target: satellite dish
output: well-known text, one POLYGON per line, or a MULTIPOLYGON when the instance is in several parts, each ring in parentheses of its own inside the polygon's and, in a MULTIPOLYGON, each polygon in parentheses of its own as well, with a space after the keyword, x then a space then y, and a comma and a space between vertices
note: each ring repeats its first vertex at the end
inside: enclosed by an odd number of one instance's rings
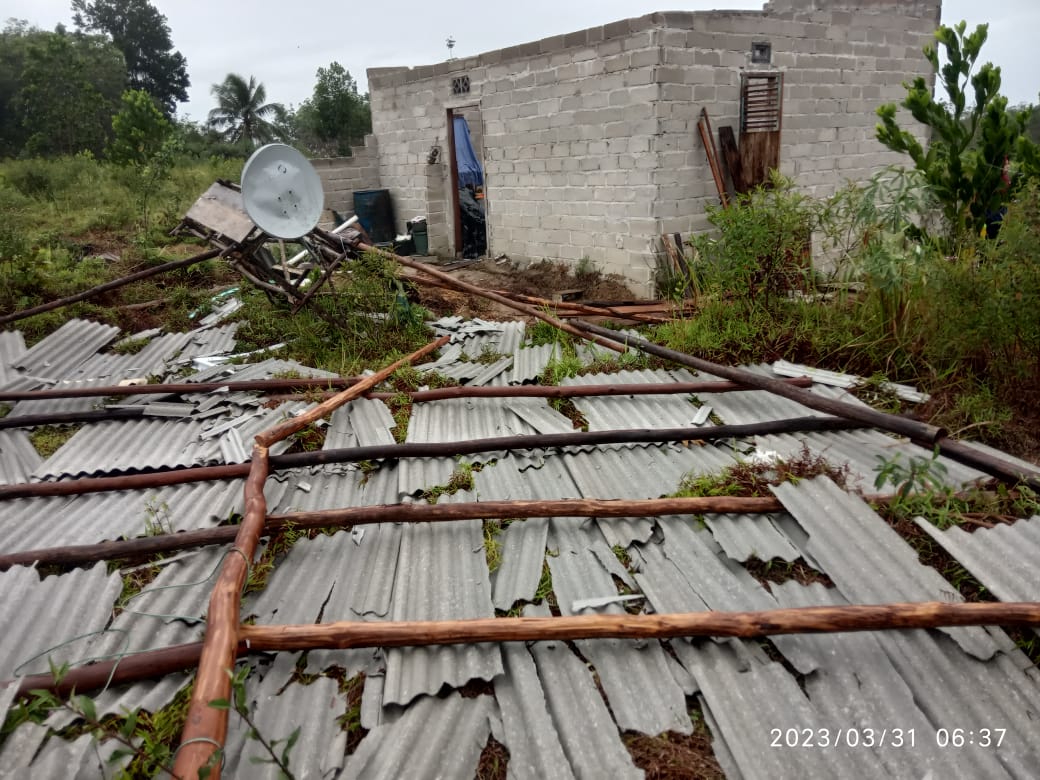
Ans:
POLYGON ((316 226, 324 208, 324 194, 320 178, 311 164, 298 150, 283 144, 268 144, 255 151, 246 162, 241 175, 242 198, 246 212, 256 225, 274 238, 295 239, 304 236, 316 226))

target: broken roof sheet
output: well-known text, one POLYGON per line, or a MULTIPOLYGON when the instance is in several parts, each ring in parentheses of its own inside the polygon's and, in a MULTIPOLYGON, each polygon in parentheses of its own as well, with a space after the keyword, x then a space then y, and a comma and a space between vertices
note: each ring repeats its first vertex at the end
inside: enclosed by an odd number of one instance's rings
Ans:
MULTIPOLYGON (((478 519, 445 523, 422 523, 406 525, 403 529, 391 607, 391 620, 438 620, 494 617, 489 574, 484 549, 482 523, 478 519)), ((501 654, 498 645, 455 645, 388 649, 383 696, 385 703, 405 705, 420 694, 435 694, 445 685, 459 687, 474 679, 489 681, 502 672, 501 654)))
POLYGON ((3 552, 15 552, 68 545, 78 545, 158 533, 171 533, 215 526, 242 508, 242 492, 232 487, 235 483, 213 481, 170 486, 143 490, 133 490, 65 496, 22 498, 3 502, 0 514, 0 538, 4 539, 3 552), (40 522, 41 517, 47 518, 47 522, 40 522))
POLYGON ((16 676, 49 672, 48 655, 58 666, 63 661, 71 661, 81 656, 89 638, 106 627, 114 603, 123 587, 119 575, 107 573, 105 564, 101 562, 91 567, 41 578, 35 568, 18 566, 0 573, 0 591, 6 595, 0 602, 0 625, 4 626, 3 639, 0 643, 0 679, 6 680, 16 676), (62 605, 57 620, 47 620, 40 617, 55 613, 55 605, 62 605))
POLYGON ((54 381, 67 377, 74 369, 92 356, 96 351, 116 338, 119 331, 118 327, 72 318, 32 347, 10 364, 22 374, 54 381))
MULTIPOLYGON (((283 652, 272 664, 258 663, 247 684, 250 706, 265 735, 280 739, 301 726, 293 769, 363 777, 432 774, 471 776, 490 732, 510 749, 507 771, 514 777, 640 776, 620 732, 691 732, 690 697, 698 688, 718 759, 733 777, 880 775, 1020 776, 1036 762, 1037 672, 1000 631, 969 633, 973 648, 989 650, 987 661, 973 658, 939 631, 776 637, 772 643, 592 641, 557 643, 311 651, 302 675, 295 673, 300 657, 283 652), (1018 749, 959 761, 951 752, 920 748, 911 759, 894 751, 780 751, 768 749, 769 731, 779 723, 862 728, 898 721, 906 728, 939 728, 949 712, 967 712, 974 723, 1008 723, 1018 749), (359 719, 370 732, 350 757, 337 721, 348 705, 330 677, 309 678, 339 668, 351 678, 364 671, 359 719), (769 644, 790 663, 778 664, 769 644)), ((510 522, 498 535, 500 564, 489 574, 483 522, 359 525, 348 531, 300 539, 277 561, 262 592, 247 594, 242 611, 262 623, 475 617, 524 606, 524 614, 548 614, 545 604, 525 607, 551 585, 562 613, 734 609, 858 601, 899 591, 899 598, 932 598, 939 585, 876 527, 814 482, 788 495, 790 514, 694 518, 533 518, 510 522), (750 558, 792 560, 800 556, 836 581, 838 589, 760 583, 739 563, 750 558), (885 561, 869 559, 862 546, 884 550, 885 561), (646 599, 619 603, 617 597, 641 590, 646 599), (837 505, 825 524, 819 508, 837 505)), ((440 500, 467 501, 507 498, 653 498, 674 493, 685 474, 717 473, 755 446, 794 454, 805 440, 813 453, 843 456, 869 487, 877 454, 928 453, 879 433, 846 431, 732 442, 732 446, 653 444, 518 451, 478 456, 473 489, 440 500)), ((166 523, 167 532, 211 525, 241 508, 241 480, 58 499, 5 501, 0 527, 7 551, 142 534, 149 516, 166 523)), ((397 503, 449 480, 457 458, 426 458, 363 464, 335 464, 274 474, 265 487, 270 512, 397 503)), ((123 612, 94 643, 101 651, 197 637, 210 574, 227 548, 219 546, 168 564, 130 608, 164 618, 123 612)), ((447 441, 518 433, 571 431, 573 425, 542 399, 457 399, 414 405, 408 441, 447 441)), ((214 393, 168 409, 160 425, 195 425, 210 438, 137 440, 111 440, 143 462, 174 462, 241 427, 240 441, 210 450, 220 459, 246 458, 252 432, 278 418, 240 417, 260 412, 252 393, 214 393)), ((684 396, 647 396, 628 399, 581 399, 592 427, 676 427, 692 403, 684 396)), ((490 380, 493 385, 523 380, 521 355, 546 358, 553 345, 519 350, 521 329, 459 322, 457 348, 441 366, 450 372, 465 349, 512 351, 513 364, 490 380)), ((383 403, 363 399, 336 413, 326 433, 325 448, 389 442, 393 421, 383 403)), ((810 414, 798 405, 783 407, 746 391, 702 396, 728 422, 810 414)), ((161 706, 188 682, 186 674, 114 689, 98 697, 105 709, 161 706)), ((268 377, 277 372, 326 375, 282 360, 248 366, 219 366, 196 375, 196 381, 268 377)), ((233 714, 225 772, 244 772, 254 746, 233 714)), ((681 369, 576 378, 573 384, 691 380, 681 369)), ((23 726, 0 747, 0 762, 20 744, 31 761, 44 735, 23 726)), ((77 746, 53 739, 28 772, 40 767, 77 746)), ((43 609, 33 631, 48 638, 64 634, 43 609)), ((99 453, 82 448, 81 463, 99 463, 99 453)), ((952 467, 951 482, 972 476, 971 470, 952 467)), ((95 608, 111 615, 114 596, 95 608)), ((103 454, 104 469, 124 463, 103 454)))
MULTIPOLYGON (((693 401, 690 393, 669 395, 619 395, 596 397, 578 397, 573 399, 573 403, 586 419, 589 431, 633 429, 681 428, 691 426, 700 406, 693 401)), ((665 384, 694 381, 694 377, 682 369, 675 371, 656 370, 622 371, 612 374, 589 374, 569 378, 561 382, 563 386, 646 384, 665 384)))
POLYGON ((14 429, 1 429, 0 434, 0 484, 14 484, 27 482, 31 474, 42 463, 42 459, 32 444, 28 435, 24 430, 14 429))
POLYGON ((19 331, 0 331, 0 390, 7 390, 10 383, 19 377, 19 373, 14 369, 14 365, 27 352, 23 334, 19 331))
MULTIPOLYGON (((103 421, 80 429, 33 473, 33 479, 44 480, 73 476, 137 472, 151 469, 244 462, 248 460, 253 438, 257 433, 307 407, 305 402, 285 402, 275 409, 257 409, 248 412, 198 420, 137 419, 121 421, 103 421)), ((270 454, 280 454, 292 444, 289 440, 272 445, 270 454)))
MULTIPOLYGON (((959 592, 934 569, 920 563, 917 552, 860 498, 846 493, 824 476, 797 483, 785 483, 773 488, 773 492, 808 535, 804 551, 831 576, 841 593, 852 603, 867 604, 937 601, 964 601, 959 592)), ((990 658, 999 648, 982 627, 956 627, 942 630, 956 640, 963 649, 981 659, 990 658)))
POLYGON ((1028 519, 1020 519, 1009 525, 998 523, 991 528, 979 528, 970 533, 957 526, 941 531, 925 519, 917 517, 913 520, 991 592, 1001 600, 1015 602, 1033 601, 1040 602, 1040 578, 1037 574, 1037 566, 1040 561, 1040 515, 1028 519))

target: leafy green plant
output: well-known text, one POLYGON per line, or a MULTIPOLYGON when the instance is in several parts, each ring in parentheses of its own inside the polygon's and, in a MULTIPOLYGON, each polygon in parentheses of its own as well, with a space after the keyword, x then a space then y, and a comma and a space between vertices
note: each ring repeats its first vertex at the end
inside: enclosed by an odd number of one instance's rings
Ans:
POLYGON ((286 780, 294 780, 295 776, 290 769, 290 754, 300 735, 300 727, 296 727, 287 737, 269 740, 260 732, 250 714, 245 685, 250 673, 249 667, 244 665, 235 671, 228 670, 228 674, 231 678, 232 692, 231 699, 215 699, 208 702, 208 706, 218 709, 233 710, 248 726, 248 737, 258 742, 267 754, 267 757, 259 756, 250 757, 253 763, 275 765, 286 780))
POLYGON ((794 190, 793 182, 774 171, 768 184, 742 196, 729 208, 708 206, 708 219, 719 233, 695 235, 690 241, 698 261, 691 271, 700 276, 702 289, 717 296, 733 298, 752 308, 761 303, 768 309, 773 301, 796 289, 804 290, 811 286, 812 280, 810 235, 818 219, 813 199, 794 190))
POLYGON ((945 465, 938 460, 939 452, 937 447, 930 458, 910 456, 904 460, 901 452, 892 457, 877 456, 875 487, 880 490, 890 482, 896 489, 898 498, 905 499, 910 495, 911 491, 930 492, 944 489, 947 470, 945 465))
POLYGON ((947 99, 938 99, 923 76, 906 85, 907 95, 901 104, 916 120, 930 128, 930 141, 926 145, 910 131, 900 128, 896 121, 896 104, 885 104, 876 109, 881 122, 877 126, 877 139, 891 150, 908 154, 939 200, 953 245, 958 245, 967 234, 977 235, 993 222, 1008 199, 1008 184, 1004 179, 1005 166, 1018 157, 1035 158, 1037 150, 1024 135, 1025 115, 1008 112, 1006 98, 1000 95, 1001 69, 987 62, 975 68, 988 34, 988 24, 979 25, 971 34, 966 34, 966 23, 962 21, 952 27, 941 25, 935 34, 935 42, 925 46, 924 54, 939 75, 939 84, 947 99), (943 51, 943 62, 940 67, 939 45, 943 51))

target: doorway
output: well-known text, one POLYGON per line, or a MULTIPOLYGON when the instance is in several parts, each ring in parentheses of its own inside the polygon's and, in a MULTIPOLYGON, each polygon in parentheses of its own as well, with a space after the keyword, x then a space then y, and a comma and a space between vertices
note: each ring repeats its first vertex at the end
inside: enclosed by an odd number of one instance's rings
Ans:
POLYGON ((450 175, 450 189, 454 227, 454 247, 455 255, 464 259, 475 259, 487 254, 489 242, 482 117, 478 106, 466 106, 447 109, 447 131, 450 175))

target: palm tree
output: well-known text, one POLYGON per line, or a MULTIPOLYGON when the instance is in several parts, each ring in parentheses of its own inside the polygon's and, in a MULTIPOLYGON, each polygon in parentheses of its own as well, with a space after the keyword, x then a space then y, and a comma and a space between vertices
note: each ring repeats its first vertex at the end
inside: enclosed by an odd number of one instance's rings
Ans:
POLYGON ((278 103, 266 103, 266 88, 251 75, 247 84, 243 76, 230 72, 222 83, 212 85, 211 90, 219 105, 208 114, 209 124, 220 133, 225 140, 234 143, 245 140, 252 146, 272 141, 281 134, 280 125, 286 117, 285 107, 278 103))

